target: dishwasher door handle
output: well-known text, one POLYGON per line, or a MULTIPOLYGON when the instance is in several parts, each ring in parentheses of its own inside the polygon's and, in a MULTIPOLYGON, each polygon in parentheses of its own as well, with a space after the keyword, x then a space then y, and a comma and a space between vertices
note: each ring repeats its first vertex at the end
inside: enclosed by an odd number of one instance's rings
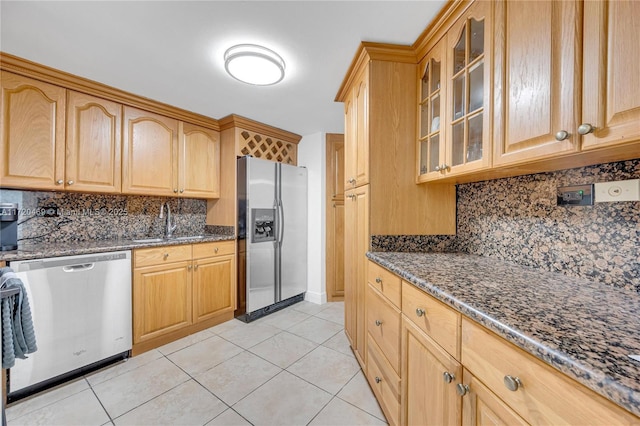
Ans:
POLYGON ((69 265, 62 268, 64 272, 76 272, 90 270, 94 268, 95 267, 95 263, 86 263, 88 264, 69 265))

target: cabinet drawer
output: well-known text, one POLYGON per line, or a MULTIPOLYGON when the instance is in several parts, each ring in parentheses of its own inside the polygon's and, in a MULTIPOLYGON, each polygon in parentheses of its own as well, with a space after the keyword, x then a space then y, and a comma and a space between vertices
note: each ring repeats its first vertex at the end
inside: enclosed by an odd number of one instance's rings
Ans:
POLYGON ((218 241, 220 242, 199 243, 193 245, 193 258, 196 259, 215 256, 222 255, 229 255, 235 253, 235 241, 218 241))
POLYGON ((400 358, 399 354, 400 346, 400 336, 401 312, 388 302, 379 292, 370 285, 367 288, 366 304, 367 308, 367 329, 369 334, 378 345, 396 373, 400 373, 400 358))
POLYGON ((400 378, 395 373, 392 368, 381 353, 375 341, 369 336, 368 344, 367 373, 367 378, 382 409, 388 420, 390 425, 398 425, 400 418, 400 378))
POLYGON ((609 425, 638 423, 639 419, 578 383, 484 328, 464 318, 462 322, 462 362, 464 366, 525 420, 532 424, 590 424, 609 425), (509 378, 517 378, 520 383, 515 391, 508 390, 507 385, 509 378))
POLYGON ((158 265, 175 262, 191 260, 191 245, 180 245, 176 246, 155 247, 151 248, 139 249, 134 250, 134 267, 136 268, 146 266, 158 265))
POLYGON ((433 339, 449 353, 457 359, 460 359, 460 347, 459 342, 461 315, 457 312, 413 285, 403 282, 402 295, 402 311, 408 319, 409 319, 433 339))
POLYGON ((396 307, 401 308, 401 279, 397 276, 373 262, 369 260, 368 265, 368 273, 367 278, 369 283, 391 301, 396 307))

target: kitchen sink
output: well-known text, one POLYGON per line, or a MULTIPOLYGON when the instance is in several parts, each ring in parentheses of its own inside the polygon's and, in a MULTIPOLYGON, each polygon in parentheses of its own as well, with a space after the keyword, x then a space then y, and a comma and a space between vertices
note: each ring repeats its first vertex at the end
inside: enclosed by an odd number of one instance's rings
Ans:
POLYGON ((135 243, 148 243, 161 242, 165 240, 161 238, 147 238, 145 239, 133 239, 132 241, 135 243))

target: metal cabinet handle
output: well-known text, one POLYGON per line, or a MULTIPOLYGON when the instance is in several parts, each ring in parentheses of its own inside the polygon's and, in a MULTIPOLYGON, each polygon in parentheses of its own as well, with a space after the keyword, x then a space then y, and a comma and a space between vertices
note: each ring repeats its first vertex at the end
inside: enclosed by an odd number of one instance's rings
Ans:
POLYGON ((426 312, 425 311, 425 310, 421 308, 417 308, 416 310, 416 314, 419 318, 420 317, 424 316, 426 312))
POLYGON ((470 392, 469 386, 465 384, 460 383, 456 385, 456 391, 459 396, 464 396, 470 392))
POLYGON ((522 384, 521 380, 517 377, 511 376, 512 375, 508 375, 504 376, 504 383, 508 390, 516 392, 522 385, 522 384))
POLYGON ((443 378, 445 383, 451 383, 454 379, 455 381, 455 375, 448 372, 444 372, 443 374, 443 378))
POLYGON ((559 130, 555 135, 555 137, 557 141, 561 141, 565 140, 569 138, 569 133, 565 130, 559 130))
POLYGON ((178 189, 176 188, 174 188, 173 191, 174 193, 178 193, 178 189))
POLYGON ((379 377, 377 375, 375 378, 375 382, 378 383, 379 383, 383 380, 379 377))
POLYGON ((376 277, 375 280, 376 283, 381 283, 382 281, 383 280, 379 277, 376 277))
POLYGON ((65 182, 61 179, 60 179, 56 181, 56 182, 57 185, 61 185, 65 182))
POLYGON ((436 171, 440 171, 441 170, 439 165, 435 167, 434 170, 436 171))
POLYGON ((194 270, 198 270, 199 265, 196 264, 194 267, 194 270))
POLYGON ((184 193, 184 189, 180 189, 179 193, 180 191, 180 193, 184 193))
POLYGON ((67 180, 67 185, 73 185, 75 182, 73 180, 69 180, 68 182, 67 180))
POLYGON ((382 325, 382 321, 378 320, 376 320, 375 323, 375 325, 379 327, 380 326, 382 325))
POLYGON ((163 258, 164 256, 165 261, 169 256, 169 253, 164 253, 163 258))
POLYGON ((354 200, 358 197, 356 195, 352 194, 351 194, 346 197, 350 198, 352 201, 356 201, 354 200))
POLYGON ((190 272, 192 268, 192 265, 188 265, 187 268, 190 272))
POLYGON ((578 133, 581 135, 586 135, 593 132, 595 129, 596 128, 592 125, 588 123, 582 123, 578 128, 578 133))
POLYGON ((217 247, 214 248, 214 253, 216 253, 217 254, 219 250, 219 248, 217 247))

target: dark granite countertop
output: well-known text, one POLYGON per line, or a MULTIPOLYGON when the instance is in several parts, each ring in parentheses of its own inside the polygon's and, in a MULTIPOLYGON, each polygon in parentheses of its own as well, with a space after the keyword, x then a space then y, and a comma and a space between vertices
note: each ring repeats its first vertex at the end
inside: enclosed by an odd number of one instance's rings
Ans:
POLYGON ((425 253, 369 252, 368 258, 392 271, 416 286, 505 338, 524 350, 631 412, 640 417, 640 361, 632 360, 628 355, 640 355, 640 294, 595 282, 522 266, 487 257, 456 253, 425 253))
MULTIPOLYGON (((19 244, 18 250, 0 252, 0 259, 8 262, 12 261, 64 256, 134 249, 148 247, 178 245, 231 240, 235 240, 235 236, 226 234, 212 234, 204 233, 201 238, 195 237, 190 238, 177 236, 177 238, 165 239, 155 242, 137 242, 131 239, 100 240, 58 243, 43 243, 19 244)), ((140 237, 142 239, 149 237, 140 237)))

